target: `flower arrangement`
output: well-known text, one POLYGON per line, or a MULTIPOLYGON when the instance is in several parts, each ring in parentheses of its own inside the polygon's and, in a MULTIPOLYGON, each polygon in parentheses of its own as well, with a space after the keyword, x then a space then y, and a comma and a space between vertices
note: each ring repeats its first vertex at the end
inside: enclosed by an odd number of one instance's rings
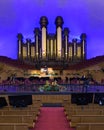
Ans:
POLYGON ((54 80, 51 84, 49 81, 46 81, 46 84, 42 86, 39 87, 39 91, 43 92, 46 91, 44 92, 49 91, 58 91, 65 90, 65 87, 63 86, 58 85, 56 80, 55 82, 54 80))

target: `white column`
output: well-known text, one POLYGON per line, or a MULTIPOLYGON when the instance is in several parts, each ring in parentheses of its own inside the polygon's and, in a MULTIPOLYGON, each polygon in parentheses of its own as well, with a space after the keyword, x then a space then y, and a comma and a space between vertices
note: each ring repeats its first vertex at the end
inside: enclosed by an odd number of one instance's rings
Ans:
POLYGON ((36 53, 35 52, 35 46, 31 46, 31 58, 34 58, 36 53))
POLYGON ((62 31, 61 27, 58 27, 57 30, 57 57, 60 58, 61 58, 61 55, 62 51, 61 53, 62 49, 62 31))
POLYGON ((74 56, 76 56, 76 42, 74 40, 74 56))
POLYGON ((27 47, 27 55, 29 59, 30 56, 30 44, 28 40, 27 47))
POLYGON ((42 27, 42 58, 46 58, 46 28, 44 27, 42 27))
POLYGON ((38 47, 38 36, 36 36, 36 57, 38 58, 39 53, 38 50, 39 50, 38 47))
POLYGON ((85 54, 85 43, 83 39, 82 44, 82 53, 84 57, 85 54))
POLYGON ((69 46, 69 57, 71 60, 73 55, 72 52, 73 54, 72 50, 72 46, 69 46))
POLYGON ((82 40, 82 57, 84 60, 85 56, 85 42, 86 41, 82 40))
POLYGON ((56 59, 56 55, 57 51, 56 48, 57 44, 56 43, 56 38, 54 41, 54 51, 55 57, 56 59))
POLYGON ((65 56, 67 59, 67 55, 69 55, 67 53, 68 47, 67 40, 68 42, 67 37, 66 35, 65 38, 65 56))
POLYGON ((47 53, 46 51, 47 54, 47 58, 49 58, 49 39, 47 39, 47 53))
POLYGON ((53 56, 53 40, 51 38, 50 42, 51 46, 51 59, 53 56))
POLYGON ((21 48, 22 46, 21 47, 21 43, 22 45, 21 40, 19 40, 19 58, 21 58, 21 48))

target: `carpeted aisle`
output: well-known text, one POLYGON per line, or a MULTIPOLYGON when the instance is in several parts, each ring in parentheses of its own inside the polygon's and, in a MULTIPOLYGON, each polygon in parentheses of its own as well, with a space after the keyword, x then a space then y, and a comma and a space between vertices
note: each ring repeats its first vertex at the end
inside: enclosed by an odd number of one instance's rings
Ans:
POLYGON ((41 112, 37 122, 36 123, 36 124, 33 130, 75 130, 72 128, 70 128, 69 124, 65 116, 63 107, 42 107, 41 110, 41 112))

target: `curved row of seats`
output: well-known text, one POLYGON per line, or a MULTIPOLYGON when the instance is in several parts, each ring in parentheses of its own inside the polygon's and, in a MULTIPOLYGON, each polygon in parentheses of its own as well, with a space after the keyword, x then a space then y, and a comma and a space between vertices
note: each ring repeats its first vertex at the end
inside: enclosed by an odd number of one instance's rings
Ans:
POLYGON ((64 107, 65 113, 66 116, 69 121, 71 127, 73 127, 77 130, 104 130, 104 107, 102 106, 97 105, 99 104, 95 104, 81 105, 71 104, 71 102, 69 101, 67 101, 63 103, 64 107))
POLYGON ((11 106, 7 106, 0 109, 0 130, 7 130, 5 129, 12 130, 28 130, 29 128, 33 128, 38 117, 40 113, 41 102, 39 101, 40 102, 36 101, 36 103, 34 100, 34 104, 27 106, 29 107, 21 108, 15 108, 11 106))

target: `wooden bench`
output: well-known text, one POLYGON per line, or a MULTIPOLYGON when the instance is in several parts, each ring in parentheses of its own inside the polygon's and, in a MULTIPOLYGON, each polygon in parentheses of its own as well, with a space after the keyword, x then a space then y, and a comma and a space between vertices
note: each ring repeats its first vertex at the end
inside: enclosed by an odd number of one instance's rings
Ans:
POLYGON ((16 115, 14 114, 18 115, 22 115, 20 114, 25 115, 36 115, 37 114, 38 116, 39 112, 38 111, 34 111, 24 110, 12 110, 8 111, 0 111, 0 115, 16 115))
POLYGON ((2 115, 4 116, 0 116, 0 123, 27 123, 28 125, 28 127, 34 127, 33 117, 29 115, 2 115))
POLYGON ((2 108, 1 110, 0 108, 0 113, 3 111, 23 111, 21 112, 26 111, 28 111, 37 112, 37 113, 41 110, 39 108, 35 107, 31 108, 33 107, 20 108, 7 107, 5 108, 7 109, 2 108))
POLYGON ((4 107, 1 109, 0 110, 0 111, 4 110, 8 111, 6 110, 17 110, 15 109, 19 110, 17 109, 22 110, 33 110, 31 111, 35 110, 39 111, 40 110, 40 106, 32 105, 30 105, 26 107, 17 107, 17 108, 12 106, 8 106, 4 107))
POLYGON ((76 127, 76 130, 104 130, 104 123, 78 123, 76 127))
POLYGON ((98 105, 100 104, 94 104, 82 105, 70 104, 71 105, 67 104, 64 106, 64 107, 66 111, 69 110, 81 110, 83 108, 84 109, 88 109, 86 110, 90 109, 94 109, 93 110, 99 109, 103 110, 103 107, 101 106, 98 105))
POLYGON ((76 127, 78 123, 104 123, 104 115, 72 115, 70 125, 72 127, 76 127))
POLYGON ((0 130, 28 130, 28 124, 24 123, 0 123, 0 130))
POLYGON ((19 111, 0 111, 0 115, 4 116, 3 115, 5 116, 6 115, 10 116, 8 115, 21 115, 26 116, 24 115, 29 115, 34 118, 33 119, 33 120, 37 120, 39 113, 32 111, 23 111, 17 110, 19 111))
POLYGON ((95 110, 91 109, 85 110, 87 109, 83 109, 81 110, 70 110, 65 112, 66 115, 69 120, 71 120, 71 117, 74 115, 103 115, 103 113, 104 115, 103 110, 97 109, 95 110))

